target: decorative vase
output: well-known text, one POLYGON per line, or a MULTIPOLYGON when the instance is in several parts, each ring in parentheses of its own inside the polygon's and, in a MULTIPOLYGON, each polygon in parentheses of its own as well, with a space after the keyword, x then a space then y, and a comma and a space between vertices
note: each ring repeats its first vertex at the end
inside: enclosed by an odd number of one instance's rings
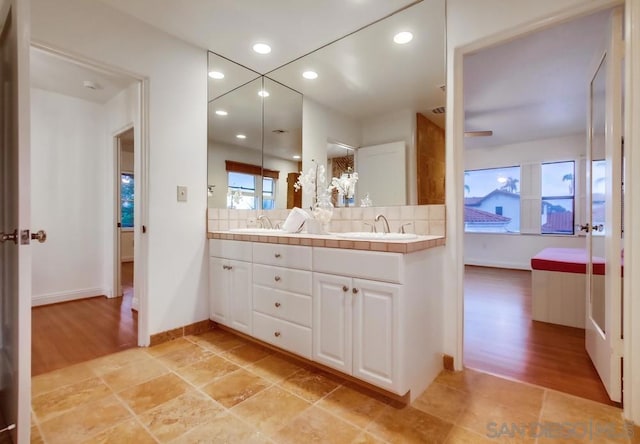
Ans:
MULTIPOLYGON (((333 213, 334 207, 330 200, 330 196, 321 196, 316 202, 312 210, 313 220, 317 222, 320 226, 320 233, 312 233, 315 234, 326 234, 328 230, 328 224, 330 223, 333 213)), ((311 230, 317 230, 317 226, 316 228, 311 230)), ((311 226, 315 225, 312 222, 311 226)))

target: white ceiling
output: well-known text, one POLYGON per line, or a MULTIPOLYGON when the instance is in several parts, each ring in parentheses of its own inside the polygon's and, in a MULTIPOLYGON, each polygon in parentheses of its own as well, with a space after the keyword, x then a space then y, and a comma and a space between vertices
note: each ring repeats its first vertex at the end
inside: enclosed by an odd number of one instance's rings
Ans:
POLYGON ((32 47, 30 51, 30 66, 31 83, 33 87, 99 103, 105 103, 134 82, 131 78, 119 76, 89 68, 42 50, 32 47), (85 80, 95 83, 96 89, 90 89, 82 85, 85 80))
POLYGON ((582 133, 586 131, 588 85, 595 68, 597 59, 601 56, 606 35, 608 10, 599 13, 571 21, 477 53, 464 58, 465 131, 492 130, 494 136, 465 139, 465 148, 487 147, 513 144, 528 141, 582 133))
POLYGON ((326 0, 318 1, 286 0, 134 0, 100 0, 105 3, 164 31, 204 49, 208 49, 261 73, 265 73, 376 20, 414 2, 414 0, 326 0), (258 41, 270 44, 273 51, 268 55, 259 55, 251 49, 253 44, 258 41))

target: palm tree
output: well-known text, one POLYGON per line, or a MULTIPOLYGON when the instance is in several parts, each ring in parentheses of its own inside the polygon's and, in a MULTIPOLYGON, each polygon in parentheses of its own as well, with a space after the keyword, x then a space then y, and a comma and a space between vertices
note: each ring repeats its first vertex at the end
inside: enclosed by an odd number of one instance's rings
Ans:
POLYGON ((573 194, 573 189, 574 177, 573 173, 567 173, 569 174, 565 174, 562 178, 563 183, 564 182, 568 181, 569 183, 569 193, 572 194, 573 194))
POLYGON ((519 183, 519 179, 515 179, 515 178, 510 177, 508 178, 507 178, 504 184, 500 187, 500 191, 501 190, 513 193, 517 193, 517 184, 519 183))
POLYGON ((464 184, 464 188, 466 193, 470 193, 470 187, 466 184, 464 184))

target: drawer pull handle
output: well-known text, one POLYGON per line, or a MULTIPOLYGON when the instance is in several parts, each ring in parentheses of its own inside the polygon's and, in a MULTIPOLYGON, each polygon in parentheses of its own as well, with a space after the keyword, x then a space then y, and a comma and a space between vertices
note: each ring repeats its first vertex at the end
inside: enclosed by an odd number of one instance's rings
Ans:
POLYGON ((230 270, 234 267, 231 266, 228 266, 227 269, 230 270))
POLYGON ((277 331, 275 333, 274 331, 274 335, 275 337, 279 337, 281 336, 281 332, 277 331))
POLYGON ((279 308, 281 305, 281 303, 279 302, 275 302, 275 307, 279 308))
POLYGON ((275 258, 280 258, 281 256, 281 254, 280 253, 276 253, 274 254, 275 258))
POLYGON ((345 285, 344 284, 342 288, 343 292, 346 292, 350 289, 345 285))
POLYGON ((276 275, 274 278, 276 282, 279 282, 281 279, 281 277, 276 275))
POLYGON ((356 288, 353 288, 352 291, 353 294, 356 294, 360 291, 356 288))

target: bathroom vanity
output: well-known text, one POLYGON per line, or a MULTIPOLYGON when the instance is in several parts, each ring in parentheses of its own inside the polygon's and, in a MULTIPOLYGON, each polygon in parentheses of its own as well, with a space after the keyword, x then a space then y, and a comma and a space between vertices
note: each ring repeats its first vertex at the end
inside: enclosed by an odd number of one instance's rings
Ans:
POLYGON ((436 236, 420 236, 412 240, 381 242, 356 241, 330 236, 292 235, 264 236, 215 232, 209 234, 209 291, 211 319, 230 328, 314 362, 321 364, 400 396, 409 395, 409 399, 415 398, 426 388, 442 368, 442 247, 445 238, 436 236))

